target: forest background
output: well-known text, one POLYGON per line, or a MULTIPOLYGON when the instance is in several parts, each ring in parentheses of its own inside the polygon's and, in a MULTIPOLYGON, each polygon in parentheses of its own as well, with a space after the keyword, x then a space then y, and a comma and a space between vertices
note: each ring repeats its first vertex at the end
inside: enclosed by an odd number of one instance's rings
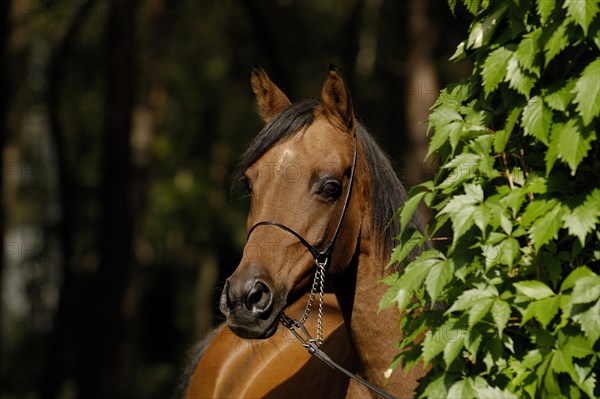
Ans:
POLYGON ((245 240, 245 220, 248 204, 232 177, 241 152, 262 126, 249 85, 250 69, 258 62, 292 100, 317 96, 331 61, 342 70, 352 90, 357 115, 372 131, 409 187, 431 178, 435 165, 422 163, 427 152, 426 119, 442 87, 470 73, 470 61, 448 62, 467 29, 470 18, 459 6, 453 14, 443 0, 16 0, 0 2, 0 153, 2 163, 0 229, 3 255, 0 259, 0 398, 170 398, 185 363, 186 352, 220 320, 216 303, 223 280, 236 268, 245 240))

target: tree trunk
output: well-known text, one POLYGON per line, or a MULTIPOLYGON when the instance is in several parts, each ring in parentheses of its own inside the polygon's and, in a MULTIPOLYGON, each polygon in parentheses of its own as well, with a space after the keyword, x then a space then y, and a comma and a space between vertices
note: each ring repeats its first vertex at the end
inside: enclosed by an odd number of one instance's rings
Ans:
MULTIPOLYGON (((7 139, 9 98, 8 75, 8 51, 9 25, 10 1, 3 1, 0 5, 0 164, 4 172, 4 159, 3 154, 4 145, 7 139)), ((3 279, 2 281, 5 254, 4 253, 4 226, 5 222, 4 211, 4 173, 0 177, 0 243, 2 243, 2 253, 0 257, 0 299, 2 293, 3 279)), ((2 312, 2 306, 0 306, 0 326, 4 327, 4 320, 2 312)), ((5 340, 0 340, 0 359, 2 359, 3 351, 2 344, 5 340)))
POLYGON ((439 95, 439 85, 435 62, 434 53, 438 32, 431 16, 431 5, 430 0, 420 0, 418 1, 410 1, 408 5, 408 27, 407 27, 409 42, 407 69, 406 116, 407 130, 411 151, 407 156, 405 169, 409 173, 405 176, 408 186, 415 185, 431 178, 433 170, 430 157, 427 162, 423 162, 428 150, 428 138, 426 133, 429 110, 439 95))
POLYGON ((79 398, 129 398, 131 369, 123 364, 125 322, 123 313, 125 295, 130 282, 133 259, 132 245, 135 215, 132 199, 132 178, 131 145, 132 114, 135 97, 135 29, 137 0, 110 0, 106 44, 106 97, 104 129, 105 135, 105 146, 101 187, 102 217, 99 242, 100 256, 99 266, 90 290, 85 336, 81 351, 79 385, 79 398))
POLYGON ((47 102, 50 133, 57 162, 59 202, 61 213, 61 217, 58 228, 62 259, 62 282, 58 307, 54 316, 53 327, 49 339, 44 378, 42 382, 41 397, 49 399, 55 398, 65 380, 65 359, 69 358, 73 347, 68 344, 75 338, 72 334, 75 330, 72 315, 76 313, 76 300, 72 297, 73 285, 73 271, 71 267, 73 240, 72 227, 73 215, 73 197, 74 193, 72 177, 69 171, 68 153, 64 140, 64 134, 60 117, 60 103, 65 74, 65 70, 73 43, 76 39, 81 28, 95 3, 95 0, 88 0, 82 4, 73 18, 51 57, 48 70, 48 87, 47 102))

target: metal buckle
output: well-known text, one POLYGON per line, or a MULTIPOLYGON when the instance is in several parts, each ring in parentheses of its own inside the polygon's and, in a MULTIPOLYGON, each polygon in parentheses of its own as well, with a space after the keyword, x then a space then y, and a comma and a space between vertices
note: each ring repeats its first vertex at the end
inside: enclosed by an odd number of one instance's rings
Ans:
POLYGON ((318 341, 312 337, 305 326, 297 320, 289 318, 284 312, 280 317, 280 321, 284 327, 288 328, 293 335, 298 339, 302 346, 306 348, 308 352, 312 355, 319 350, 318 341))

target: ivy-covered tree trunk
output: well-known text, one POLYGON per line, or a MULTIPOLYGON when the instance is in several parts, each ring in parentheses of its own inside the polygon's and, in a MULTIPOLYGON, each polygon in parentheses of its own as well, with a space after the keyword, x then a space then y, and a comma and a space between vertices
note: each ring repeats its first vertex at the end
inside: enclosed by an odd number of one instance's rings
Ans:
MULTIPOLYGON (((600 2, 596 0, 523 0, 517 1, 465 0, 461 2, 475 17, 467 39, 459 45, 453 59, 470 58, 475 62, 472 75, 442 91, 429 119, 432 134, 429 151, 442 165, 432 180, 415 187, 400 213, 403 231, 391 261, 401 264, 403 271, 386 280, 391 287, 382 300, 382 307, 396 305, 405 315, 400 324, 405 337, 398 360, 411 365, 419 357, 432 367, 420 387, 425 397, 477 398, 482 397, 525 398, 549 397, 600 398, 600 240, 600 141, 596 138, 600 123, 600 2), (434 213, 423 234, 406 228, 406 223, 422 200, 434 213), (429 251, 406 265, 405 254, 429 237, 449 245, 429 251), (447 309, 426 311, 434 301, 448 304, 447 309), (453 228, 451 237, 437 236, 448 223, 453 228), (423 342, 413 339, 426 331, 423 342)), ((448 1, 454 11, 456 0, 448 1)))

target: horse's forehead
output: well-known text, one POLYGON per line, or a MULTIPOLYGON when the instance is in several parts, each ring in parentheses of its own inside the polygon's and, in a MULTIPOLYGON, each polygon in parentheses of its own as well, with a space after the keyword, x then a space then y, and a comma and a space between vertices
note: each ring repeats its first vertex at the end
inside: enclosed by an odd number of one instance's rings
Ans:
POLYGON ((291 162, 302 163, 309 165, 313 165, 316 160, 323 160, 324 154, 329 162, 333 162, 338 161, 343 164, 344 158, 343 154, 347 152, 345 146, 349 142, 343 133, 334 128, 324 117, 316 118, 313 123, 304 131, 292 136, 275 146, 266 154, 269 162, 275 162, 280 165, 284 165, 291 162))

